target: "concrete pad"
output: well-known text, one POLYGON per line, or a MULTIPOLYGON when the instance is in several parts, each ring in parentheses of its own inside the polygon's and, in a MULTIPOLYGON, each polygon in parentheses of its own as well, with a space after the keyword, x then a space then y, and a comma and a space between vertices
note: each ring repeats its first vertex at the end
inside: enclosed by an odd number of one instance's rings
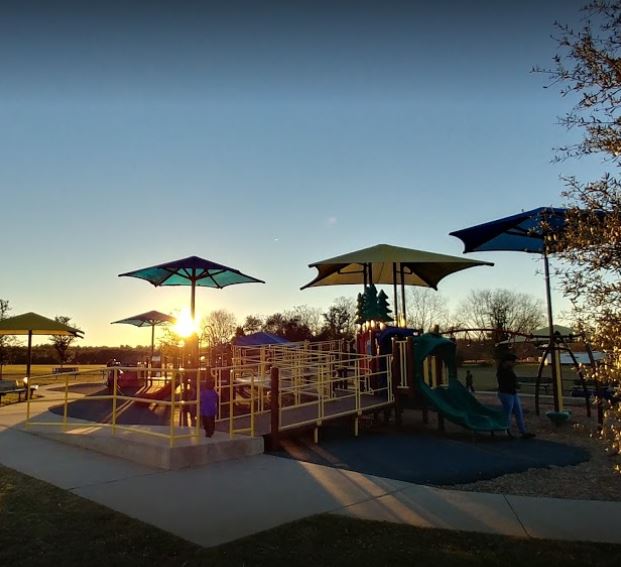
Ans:
POLYGON ((419 527, 490 533, 521 537, 527 536, 516 516, 502 495, 443 490, 424 486, 411 485, 395 493, 352 505, 337 512, 339 514, 361 519, 378 520, 406 524, 419 527))
POLYGON ((130 477, 140 477, 156 473, 155 469, 99 454, 38 437, 15 429, 7 428, 0 431, 0 464, 65 489, 94 484, 107 483, 130 477))
POLYGON ((577 541, 603 542, 621 544, 621 502, 567 500, 554 498, 541 498, 507 495, 507 500, 520 519, 529 537, 538 538, 577 541))
POLYGON ((75 493, 204 546, 213 546, 312 515, 332 511, 390 493, 405 486, 402 482, 369 477, 356 473, 274 457, 260 455, 240 460, 216 463, 200 468, 185 469, 139 478, 130 478, 111 483, 78 488, 75 493))
MULTIPOLYGON (((108 455, 123 458, 139 464, 169 470, 202 465, 264 453, 264 444, 262 436, 255 438, 242 436, 231 438, 226 434, 216 432, 212 438, 206 438, 202 436, 175 440, 175 444, 171 447, 168 438, 155 436, 151 434, 167 435, 168 427, 154 426, 147 427, 133 426, 132 430, 118 429, 113 433, 112 428, 95 425, 85 422, 76 428, 73 420, 66 433, 55 428, 30 426, 28 432, 51 439, 58 442, 73 445, 108 455)), ((176 435, 183 435, 191 433, 187 428, 177 428, 176 435)))

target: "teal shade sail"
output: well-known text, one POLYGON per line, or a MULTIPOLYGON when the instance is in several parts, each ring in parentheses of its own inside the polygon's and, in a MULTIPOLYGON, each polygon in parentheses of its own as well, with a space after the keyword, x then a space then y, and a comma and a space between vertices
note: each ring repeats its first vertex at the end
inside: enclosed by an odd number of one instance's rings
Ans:
POLYGON ((129 276, 139 278, 147 281, 155 286, 183 286, 194 285, 202 287, 221 288, 231 285, 245 283, 265 283, 264 281, 245 274, 238 270, 218 263, 195 256, 185 258, 120 274, 119 277, 129 276))
POLYGON ((129 324, 138 327, 158 326, 176 322, 175 317, 156 311, 150 311, 142 314, 132 316, 125 319, 112 322, 112 324, 129 324))
POLYGON ((230 285, 248 283, 265 283, 264 281, 245 274, 238 270, 218 263, 195 256, 185 258, 120 274, 119 277, 129 276, 145 280, 157 287, 162 286, 191 286, 191 310, 192 320, 195 316, 195 293, 196 287, 223 288, 230 285))

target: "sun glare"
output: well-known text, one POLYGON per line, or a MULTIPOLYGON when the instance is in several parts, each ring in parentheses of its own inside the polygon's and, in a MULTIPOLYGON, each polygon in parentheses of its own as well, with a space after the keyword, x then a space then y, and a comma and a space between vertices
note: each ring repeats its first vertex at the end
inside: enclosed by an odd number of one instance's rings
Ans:
POLYGON ((180 313, 177 318, 176 323, 174 327, 175 332, 179 335, 183 337, 188 337, 196 332, 196 322, 192 319, 189 308, 184 308, 180 313))

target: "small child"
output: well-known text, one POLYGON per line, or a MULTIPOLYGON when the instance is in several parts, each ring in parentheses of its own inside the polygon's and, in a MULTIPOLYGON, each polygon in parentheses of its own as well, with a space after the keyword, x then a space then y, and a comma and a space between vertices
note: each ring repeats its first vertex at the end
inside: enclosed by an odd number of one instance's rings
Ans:
POLYGON ((465 376, 466 386, 467 390, 474 393, 475 391, 473 383, 473 376, 469 369, 468 369, 465 376))
POLYGON ((214 388, 215 384, 213 378, 208 378, 206 381, 205 389, 202 390, 200 396, 200 413, 203 427, 205 431, 206 437, 212 437, 215 429, 215 419, 217 414, 218 404, 218 395, 214 388))

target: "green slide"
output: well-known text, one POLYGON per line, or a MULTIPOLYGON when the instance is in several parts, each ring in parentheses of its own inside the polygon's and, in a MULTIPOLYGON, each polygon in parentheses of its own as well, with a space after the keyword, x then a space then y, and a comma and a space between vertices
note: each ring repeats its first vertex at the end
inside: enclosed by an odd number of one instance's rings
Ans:
POLYGON ((490 408, 480 403, 458 380, 456 376, 456 345, 451 341, 441 336, 428 333, 416 338, 414 343, 415 352, 414 357, 416 386, 426 401, 447 420, 474 431, 490 432, 495 431, 503 431, 508 429, 508 418, 503 411, 490 408), (440 356, 449 369, 449 382, 448 387, 431 388, 423 381, 423 360, 430 355, 440 356))

